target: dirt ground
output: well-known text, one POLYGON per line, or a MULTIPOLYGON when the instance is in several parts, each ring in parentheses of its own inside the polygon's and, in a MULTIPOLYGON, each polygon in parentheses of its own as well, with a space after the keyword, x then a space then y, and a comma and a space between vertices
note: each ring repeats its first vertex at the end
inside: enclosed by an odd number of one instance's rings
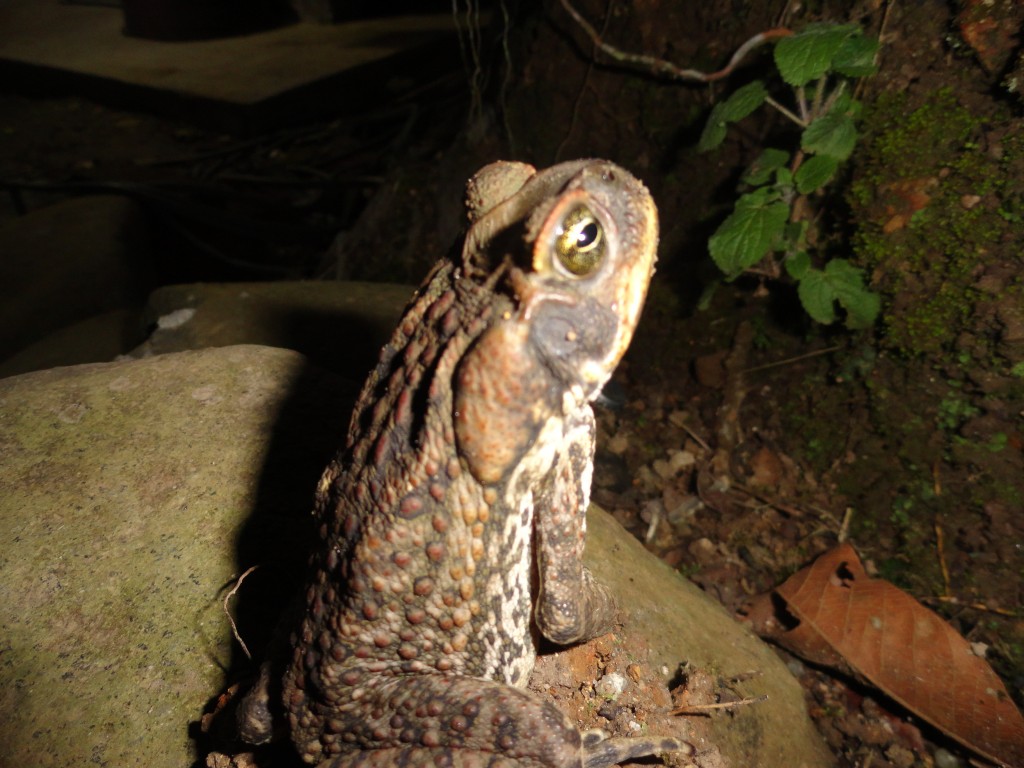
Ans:
MULTIPOLYGON (((683 153, 678 144, 695 129, 650 130, 657 140, 674 135, 676 144, 634 151, 631 167, 653 187, 665 225, 663 261, 635 341, 599 414, 599 451, 593 498, 659 555, 739 615, 758 593, 766 592, 842 540, 854 543, 871 574, 885 578, 937 612, 984 652, 1019 703, 1024 685, 1024 347, 1024 302, 1019 217, 1024 211, 1024 142, 1018 105, 999 83, 1014 68, 1015 42, 978 43, 960 5, 867 3, 846 16, 878 31, 884 17, 882 70, 868 86, 861 144, 842 192, 820 201, 822 216, 833 218, 838 247, 851 249, 887 303, 878 328, 860 335, 814 325, 801 315, 790 288, 745 279, 720 287, 704 310, 694 307, 709 274, 701 245, 722 208, 707 192, 730 184, 771 126, 752 126, 715 161, 683 153), (899 222, 932 215, 923 231, 899 222), (693 184, 687 170, 714 183, 693 184)), ((277 240, 247 236, 244 224, 200 225, 179 216, 189 256, 163 255, 165 281, 313 276, 380 277, 412 283, 458 227, 459 186, 475 164, 502 150, 489 138, 466 139, 462 88, 447 83, 431 94, 425 111, 405 107, 243 140, 75 99, 0 95, 0 177, 18 182, 0 205, 0 222, 94 184, 125 182, 183 190, 208 209, 281 224, 277 240)), ((840 766, 963 765, 969 754, 880 694, 844 677, 790 659, 840 766)), ((560 63, 528 59, 506 109, 514 122, 534 78, 560 63)), ((572 137, 564 151, 600 152, 603 143, 622 141, 626 129, 604 126, 587 143, 572 137)), ((622 85, 629 75, 603 70, 587 88, 596 100, 622 85)), ((689 94, 672 107, 699 110, 707 95, 689 94)), ((1009 11, 997 22, 1015 33, 1021 21, 1009 11)), ((652 44, 650 26, 637 33, 636 45, 652 44)), ((571 66, 587 67, 576 51, 571 66)))

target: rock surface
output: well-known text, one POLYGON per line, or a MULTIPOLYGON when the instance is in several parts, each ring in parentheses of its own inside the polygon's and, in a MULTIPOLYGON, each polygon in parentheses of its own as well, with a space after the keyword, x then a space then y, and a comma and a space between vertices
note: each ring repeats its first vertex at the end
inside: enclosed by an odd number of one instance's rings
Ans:
POLYGON ((725 715, 708 710, 708 715, 689 718, 692 746, 700 753, 713 747, 726 759, 726 765, 802 768, 831 765, 834 761, 807 715, 801 686, 773 650, 748 629, 731 618, 718 603, 649 552, 608 514, 593 505, 588 515, 586 563, 598 580, 610 586, 624 612, 627 632, 642 638, 650 650, 649 664, 655 669, 667 669, 674 675, 685 664, 692 674, 709 673, 715 680, 715 694, 752 700, 765 695, 765 700, 749 706, 740 706, 725 715))
MULTIPOLYGON (((0 315, 8 320, 7 330, 37 323, 37 316, 48 315, 38 330, 49 334, 4 359, 0 353, 0 378, 61 365, 110 361, 123 354, 138 357, 219 346, 256 344, 297 350, 323 369, 344 373, 359 384, 414 291, 410 285, 330 281, 284 281, 259 283, 205 283, 164 286, 151 293, 144 309, 106 311, 53 331, 48 317, 53 300, 65 311, 73 309, 74 302, 63 296, 42 299, 31 295, 0 315), (143 331, 153 329, 147 339, 143 331)), ((66 316, 71 319, 90 309, 85 308, 66 316)), ((0 352, 5 336, 0 328, 0 352)), ((6 240, 0 235, 0 253, 6 240)))
POLYGON ((0 362, 0 378, 62 366, 111 361, 135 347, 144 336, 140 309, 118 309, 102 313, 64 327, 27 346, 0 362))
POLYGON ((283 281, 270 283, 220 283, 188 284, 163 287, 151 293, 146 310, 148 322, 156 328, 149 339, 131 354, 136 357, 210 347, 243 344, 257 344, 292 349, 300 352, 320 368, 342 373, 360 385, 416 288, 408 285, 329 281, 283 281))
POLYGON ((261 347, 236 347, 125 362, 57 369, 0 380, 0 539, 4 544, 0 560, 2 664, 0 681, 0 762, 3 766, 136 765, 183 768, 195 759, 191 730, 206 701, 219 691, 232 652, 219 592, 237 574, 237 561, 266 559, 257 550, 247 551, 246 535, 278 543, 287 541, 287 526, 260 537, 254 519, 287 508, 302 530, 316 477, 345 428, 345 404, 330 402, 337 385, 322 373, 310 378, 298 353, 261 347))
MULTIPOLYGON (((0 587, 7 597, 0 612, 5 662, 0 673, 0 766, 62 766, 88 763, 182 768, 196 759, 195 724, 208 701, 219 692, 232 655, 229 625, 220 608, 223 591, 245 565, 265 563, 265 581, 286 581, 301 569, 311 495, 317 475, 345 431, 348 411, 334 376, 310 370, 299 354, 251 345, 173 354, 141 360, 53 370, 0 380, 0 534, 6 546, 0 559, 0 587)), ((648 637, 652 660, 674 670, 683 659, 729 674, 758 673, 743 695, 771 694, 768 702, 713 719, 713 741, 730 765, 825 766, 831 761, 805 715, 801 691, 776 656, 698 590, 648 554, 609 518, 593 518, 588 560, 618 594, 628 622, 648 637)), ((273 621, 242 615, 239 622, 247 640, 273 621)))

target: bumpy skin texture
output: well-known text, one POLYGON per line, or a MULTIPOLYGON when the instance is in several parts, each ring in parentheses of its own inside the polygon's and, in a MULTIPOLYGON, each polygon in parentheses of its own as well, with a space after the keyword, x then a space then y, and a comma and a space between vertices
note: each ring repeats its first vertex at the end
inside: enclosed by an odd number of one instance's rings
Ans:
MULTIPOLYGON (((303 618, 291 638, 293 653, 283 678, 282 699, 292 739, 305 762, 327 766, 543 766, 550 768, 611 765, 628 758, 681 748, 673 739, 603 739, 602 733, 582 733, 551 704, 523 691, 535 659, 536 630, 556 643, 573 643, 608 630, 614 609, 604 589, 593 581, 581 562, 594 449, 594 424, 591 406, 630 341, 654 266, 657 235, 656 211, 647 190, 624 170, 604 161, 577 161, 539 172, 522 163, 495 163, 479 172, 469 183, 467 202, 471 223, 461 254, 437 265, 411 304, 360 394, 345 447, 321 477, 316 507, 322 545, 312 558, 303 618)), ((270 666, 242 709, 243 729, 256 738, 269 733, 270 666)))

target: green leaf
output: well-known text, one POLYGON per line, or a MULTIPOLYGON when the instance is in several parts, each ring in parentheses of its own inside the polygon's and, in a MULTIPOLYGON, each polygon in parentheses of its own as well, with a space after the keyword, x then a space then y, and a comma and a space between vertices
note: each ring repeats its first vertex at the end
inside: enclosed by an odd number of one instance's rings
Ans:
POLYGON ((785 259, 784 265, 788 274, 793 278, 797 280, 802 280, 811 267, 810 259, 806 251, 798 251, 785 259))
POLYGON ((832 178, 838 167, 838 162, 835 158, 824 155, 817 155, 809 157, 800 167, 795 174, 796 187, 799 193, 805 195, 820 189, 832 178))
POLYGON ((855 126, 851 118, 840 112, 833 110, 813 121, 803 133, 801 140, 801 147, 806 151, 816 154, 829 156, 839 161, 847 159, 852 152, 856 143, 857 135, 855 126))
POLYGON ((854 102, 853 98, 848 89, 845 89, 835 97, 834 102, 829 111, 844 114, 849 114, 853 108, 854 102))
POLYGON ((723 111, 723 103, 718 103, 713 107, 698 143, 697 148, 698 152, 706 152, 720 145, 724 139, 727 133, 726 122, 722 115, 723 111))
POLYGON ((791 247, 788 250, 792 251, 804 247, 806 234, 809 228, 809 222, 805 220, 801 221, 792 221, 788 222, 785 228, 783 237, 791 247))
POLYGON ((764 196, 744 195, 739 200, 734 211, 722 223, 709 240, 709 252, 716 265, 728 276, 733 277, 760 261, 769 251, 782 233, 790 212, 789 204, 779 201, 769 202, 764 196))
POLYGON ((847 312, 846 324, 848 328, 867 328, 874 324, 880 310, 881 302, 879 295, 866 288, 863 281, 863 272, 844 259, 833 259, 825 267, 826 276, 832 283, 839 302, 847 312))
POLYGON ((879 42, 875 39, 866 37, 861 34, 854 34, 844 40, 833 60, 832 66, 835 71, 848 77, 862 77, 874 74, 876 70, 875 57, 879 47, 879 42))
POLYGON ((853 329, 871 327, 880 311, 880 297, 864 287, 862 271, 843 259, 832 259, 822 271, 810 267, 802 277, 798 286, 798 295, 806 311, 815 321, 825 324, 833 323, 836 318, 834 305, 837 301, 846 311, 846 327, 853 329))
POLYGON ((710 307, 715 294, 722 283, 718 280, 712 280, 703 290, 700 295, 697 302, 697 307, 698 311, 705 311, 710 307))
POLYGON ((712 109, 697 146, 698 152, 705 152, 718 146, 726 136, 728 123, 743 119, 764 103, 767 93, 763 81, 756 80, 738 89, 723 102, 716 104, 712 109))
POLYGON ((737 201, 735 209, 744 208, 762 207, 781 200, 780 192, 773 186, 763 186, 752 190, 742 195, 737 201))
POLYGON ((805 310, 811 318, 817 322, 828 325, 835 321, 834 303, 836 299, 835 293, 825 278, 825 272, 810 267, 801 277, 798 287, 798 295, 805 310))
POLYGON ((785 166, 789 161, 790 157, 789 153, 779 149, 767 148, 762 153, 749 168, 742 181, 753 186, 759 186, 768 182, 775 171, 785 166))
POLYGON ((722 117, 728 122, 735 122, 745 118, 764 103, 767 93, 763 81, 755 80, 741 87, 731 94, 722 105, 722 117))
POLYGON ((859 28, 853 25, 812 24, 799 33, 781 39, 775 46, 774 55, 776 65, 784 81, 791 86, 799 87, 819 78, 831 69, 833 60, 841 49, 845 40, 854 34, 859 32, 859 28))

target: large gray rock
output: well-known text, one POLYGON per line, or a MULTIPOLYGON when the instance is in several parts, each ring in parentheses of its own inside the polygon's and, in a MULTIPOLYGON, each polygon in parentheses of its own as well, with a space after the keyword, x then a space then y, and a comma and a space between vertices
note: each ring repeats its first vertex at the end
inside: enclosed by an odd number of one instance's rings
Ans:
MULTIPOLYGON (((197 757, 192 737, 203 706, 220 690, 232 655, 229 626, 221 610, 222 591, 247 564, 263 563, 264 587, 301 574, 311 488, 346 427, 348 408, 333 377, 309 370, 296 352, 249 346, 165 355, 144 360, 58 369, 0 380, 0 535, 4 544, 0 560, 2 666, 0 676, 0 766, 138 765, 185 768, 197 757)), ((650 644, 652 659, 672 669, 684 659, 725 673, 759 672, 747 695, 771 694, 765 705, 744 707, 712 724, 714 742, 729 765, 824 767, 830 760, 806 718, 800 688, 773 654, 694 587, 648 554, 611 520, 593 519, 589 559, 650 644)), ((257 647, 273 619, 242 615, 242 635, 257 647)), ((258 586, 247 580, 241 592, 244 603, 258 586)))
POLYGON ((190 730, 206 701, 220 689, 232 649, 218 594, 237 572, 239 560, 266 562, 274 557, 259 541, 287 548, 289 529, 271 522, 267 536, 258 533, 263 520, 288 509, 301 535, 316 477, 345 428, 347 403, 332 402, 337 384, 323 374, 309 374, 298 353, 261 347, 237 347, 126 362, 58 369, 0 380, 0 565, 2 665, 0 675, 0 762, 4 766, 138 765, 184 768, 195 758, 190 730))

